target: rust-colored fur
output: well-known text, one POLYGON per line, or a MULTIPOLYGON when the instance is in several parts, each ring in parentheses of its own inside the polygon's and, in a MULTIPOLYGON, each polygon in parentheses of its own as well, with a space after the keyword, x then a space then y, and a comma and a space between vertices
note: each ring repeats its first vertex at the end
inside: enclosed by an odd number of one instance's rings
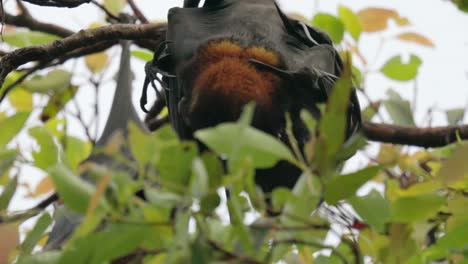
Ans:
POLYGON ((255 102, 260 110, 266 113, 271 111, 274 107, 274 99, 277 95, 280 79, 275 75, 269 72, 264 72, 258 70, 247 61, 253 59, 275 66, 280 65, 280 59, 276 54, 263 47, 255 47, 243 48, 236 44, 227 40, 212 42, 201 48, 195 60, 197 65, 198 70, 194 79, 190 106, 189 111, 193 115, 210 113, 206 107, 212 107, 212 111, 217 111, 220 107, 226 117, 220 119, 229 119, 216 121, 232 121, 237 118, 240 113, 242 106, 251 101, 255 102))

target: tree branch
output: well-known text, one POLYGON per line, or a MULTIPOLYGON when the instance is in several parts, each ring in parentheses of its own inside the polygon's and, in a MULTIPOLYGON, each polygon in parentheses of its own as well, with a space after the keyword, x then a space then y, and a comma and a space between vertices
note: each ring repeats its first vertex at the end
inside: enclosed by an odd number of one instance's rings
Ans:
POLYGON ((21 0, 35 5, 44 6, 63 7, 71 8, 79 6, 83 4, 89 3, 93 0, 21 0))
POLYGON ((362 132, 369 140, 388 143, 422 147, 427 148, 444 146, 457 141, 458 137, 461 139, 468 139, 468 125, 439 127, 421 128, 400 126, 387 124, 380 124, 367 122, 363 124, 362 132))
POLYGON ((54 24, 46 23, 41 22, 35 19, 27 13, 22 13, 19 15, 14 16, 5 12, 4 14, 0 13, 0 20, 4 19, 5 23, 11 25, 19 27, 24 27, 34 31, 38 31, 47 33, 55 35, 61 37, 67 37, 73 34, 74 32, 68 29, 58 26, 54 24))
POLYGON ((28 47, 15 50, 7 54, 0 58, 0 86, 3 84, 6 77, 9 73, 24 64, 35 61, 44 61, 48 62, 72 52, 78 50, 91 46, 103 41, 117 41, 121 39, 134 40, 154 40, 155 44, 159 43, 165 39, 166 25, 162 24, 155 25, 151 24, 138 25, 130 24, 117 24, 86 30, 82 30, 66 38, 42 45, 28 47))
POLYGON ((140 21, 140 22, 144 24, 148 24, 149 22, 148 20, 141 11, 138 7, 134 2, 134 0, 127 0, 128 3, 133 11, 135 15, 140 21))
MULTIPOLYGON (((4 82, 6 76, 12 71, 29 62, 38 61, 47 64, 57 59, 62 62, 68 59, 85 55, 100 51, 113 45, 121 39, 135 40, 142 46, 152 49, 165 39, 166 24, 144 24, 140 25, 130 24, 118 24, 80 31, 74 34, 69 30, 45 23, 39 22, 29 16, 26 12, 21 15, 13 16, 6 14, 7 23, 66 37, 48 44, 17 49, 0 57, 0 87, 4 82)), ((468 125, 427 128, 418 128, 384 124, 379 124, 367 122, 363 124, 363 133, 369 140, 397 144, 416 146, 428 148, 444 146, 457 141, 457 137, 468 140, 468 125)), ((0 97, 0 103, 5 96, 7 90, 0 97)), ((75 2, 73 1, 51 1, 55 2, 75 2)))

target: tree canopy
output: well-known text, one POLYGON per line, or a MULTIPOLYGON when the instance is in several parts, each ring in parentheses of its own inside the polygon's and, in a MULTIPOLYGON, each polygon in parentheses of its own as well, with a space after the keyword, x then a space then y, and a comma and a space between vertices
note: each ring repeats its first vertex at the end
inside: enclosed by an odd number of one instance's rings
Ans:
MULTIPOLYGON (((451 264, 468 262, 468 214, 466 210, 468 189, 468 125, 463 124, 465 107, 446 109, 446 125, 434 127, 414 121, 414 104, 391 88, 379 101, 372 101, 367 94, 366 80, 371 59, 362 56, 360 40, 363 36, 378 38, 388 30, 389 22, 395 23, 398 32, 391 37, 426 48, 435 46, 430 38, 405 27, 412 20, 392 9, 374 6, 356 10, 351 6, 339 5, 335 13, 316 12, 313 17, 293 16, 328 33, 345 61, 344 69, 327 104, 322 107, 322 118, 318 122, 305 110, 301 116, 312 135, 304 150, 296 149, 290 126, 291 149, 275 138, 251 127, 254 105, 247 105, 240 120, 197 131, 194 136, 213 151, 201 153, 196 142, 180 140, 167 121, 167 110, 161 101, 155 118, 146 122, 155 132, 149 133, 134 122, 128 123, 128 133, 115 134, 104 145, 98 141, 101 111, 98 98, 106 93, 101 88, 118 72, 113 64, 118 45, 124 40, 132 43, 131 60, 143 62, 149 61, 164 39, 167 25, 163 22, 151 23, 133 0, 22 0, 17 0, 17 15, 2 7, 0 11, 3 43, 0 51, 0 262, 35 263, 279 263, 427 263, 438 260, 448 260, 451 264), (37 20, 30 12, 37 5, 68 9, 88 4, 102 11, 105 21, 89 21, 92 27, 75 32, 51 21, 37 20), (284 159, 304 171, 293 189, 277 188, 270 194, 263 193, 254 183, 255 170, 272 166, 284 159), (362 132, 345 142, 345 111, 351 84, 360 92, 363 121, 362 132), (34 205, 24 210, 15 209, 14 197, 23 196, 33 200, 34 205), (345 170, 346 159, 357 152, 363 157, 360 165, 345 170), (92 105, 84 107, 76 95, 86 88, 92 105), (84 67, 87 75, 83 77, 65 66, 68 62, 84 67), (65 215, 74 228, 61 227, 58 223, 65 215), (36 184, 28 184, 31 172, 41 175, 36 184), (67 235, 66 239, 50 235, 53 228, 67 235), (130 23, 122 18, 123 11, 134 17, 135 23, 130 23), (74 135, 70 128, 82 130, 84 137, 74 135), (93 119, 85 118, 83 112, 92 112, 93 119)), ((406 61, 400 55, 387 57, 377 73, 396 82, 410 82, 419 76, 422 59, 413 53, 406 61)), ((468 12, 468 1, 451 0, 463 12, 468 12)), ((143 67, 132 72, 143 72, 143 67)))

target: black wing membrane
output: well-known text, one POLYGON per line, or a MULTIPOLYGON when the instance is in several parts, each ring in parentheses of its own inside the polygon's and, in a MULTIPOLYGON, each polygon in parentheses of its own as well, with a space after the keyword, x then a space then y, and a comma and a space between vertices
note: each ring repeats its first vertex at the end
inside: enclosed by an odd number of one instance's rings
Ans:
MULTIPOLYGON (((253 62, 257 67, 268 68, 272 71, 281 72, 285 75, 289 76, 294 83, 291 93, 297 95, 298 105, 313 111, 317 111, 315 104, 325 102, 336 80, 340 76, 343 66, 343 62, 326 34, 299 21, 288 18, 279 8, 274 0, 206 0, 203 7, 197 8, 200 1, 185 0, 183 8, 172 8, 168 15, 167 46, 164 53, 166 57, 156 56, 152 64, 171 75, 162 77, 166 87, 166 99, 172 124, 181 138, 190 138, 192 133, 183 110, 185 101, 190 101, 192 88, 182 76, 184 67, 187 63, 205 43, 215 40, 228 39, 244 47, 261 46, 280 54, 284 69, 278 69, 253 62)), ((349 113, 348 136, 360 127, 360 114, 359 105, 354 89, 350 100, 349 113)))

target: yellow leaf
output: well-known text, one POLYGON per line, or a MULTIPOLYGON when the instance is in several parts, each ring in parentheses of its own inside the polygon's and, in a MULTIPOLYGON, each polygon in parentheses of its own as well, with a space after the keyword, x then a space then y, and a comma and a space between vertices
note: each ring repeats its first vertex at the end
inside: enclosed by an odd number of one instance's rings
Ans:
POLYGON ((381 147, 380 151, 376 159, 379 164, 390 165, 395 165, 398 161, 400 157, 400 147, 392 145, 387 144, 383 144, 381 147))
POLYGON ((417 33, 411 32, 405 32, 407 33, 402 33, 396 36, 397 38, 401 40, 416 43, 425 46, 429 47, 433 47, 435 46, 433 42, 431 40, 424 36, 417 33))
POLYGON ((100 178, 96 186, 96 190, 91 199, 86 213, 86 217, 92 217, 93 214, 95 210, 98 206, 101 198, 110 181, 110 173, 107 174, 100 178))
POLYGON ((381 31, 387 28, 389 18, 390 19, 394 19, 399 26, 407 25, 409 24, 409 20, 405 18, 400 16, 395 10, 391 9, 380 8, 374 7, 370 7, 359 11, 357 14, 362 25, 363 31, 368 32, 374 32, 381 31))
POLYGON ((100 72, 101 71, 107 66, 108 62, 108 55, 104 52, 100 52, 98 53, 92 54, 85 57, 85 61, 86 65, 91 72, 96 73, 100 72))
POLYGON ((456 182, 462 179, 468 175, 468 164, 467 160, 468 154, 468 146, 464 146, 456 151, 453 155, 449 157, 446 161, 445 160, 442 165, 435 178, 439 180, 443 183, 448 185, 456 182))
POLYGON ((92 23, 87 27, 91 29, 93 28, 96 28, 101 27, 106 25, 107 24, 96 22, 94 23, 92 23))
POLYGON ((440 189, 442 187, 436 182, 432 181, 428 181, 426 182, 418 183, 413 185, 407 189, 400 189, 399 188, 398 193, 400 197, 410 197, 433 193, 440 189))
POLYGON ((41 182, 37 185, 33 192, 29 193, 28 196, 28 197, 33 198, 41 195, 46 194, 55 190, 55 187, 50 177, 46 176, 48 177, 44 177, 41 182))
POLYGON ((13 107, 19 112, 30 112, 32 109, 33 103, 32 94, 28 91, 19 87, 8 94, 8 99, 13 107))
POLYGON ((19 244, 19 235, 17 226, 14 224, 0 224, 0 263, 10 263, 10 256, 14 251, 19 244))
POLYGON ((49 237, 50 236, 46 235, 42 237, 41 238, 37 243, 37 246, 44 247, 48 241, 49 237))
POLYGON ((113 15, 117 15, 120 13, 127 3, 127 1, 125 0, 104 0, 104 7, 108 9, 113 15))

